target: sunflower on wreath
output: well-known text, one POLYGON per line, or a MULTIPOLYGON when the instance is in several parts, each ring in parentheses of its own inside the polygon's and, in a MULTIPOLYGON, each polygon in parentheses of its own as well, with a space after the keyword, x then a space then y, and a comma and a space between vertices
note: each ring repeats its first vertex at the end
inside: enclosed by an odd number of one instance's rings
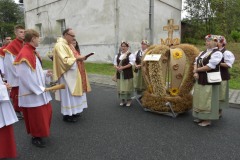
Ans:
POLYGON ((170 95, 175 96, 179 94, 179 89, 177 88, 170 88, 169 91, 170 95))
POLYGON ((182 51, 179 50, 175 50, 173 53, 173 55, 174 59, 178 59, 182 58, 183 54, 182 51))

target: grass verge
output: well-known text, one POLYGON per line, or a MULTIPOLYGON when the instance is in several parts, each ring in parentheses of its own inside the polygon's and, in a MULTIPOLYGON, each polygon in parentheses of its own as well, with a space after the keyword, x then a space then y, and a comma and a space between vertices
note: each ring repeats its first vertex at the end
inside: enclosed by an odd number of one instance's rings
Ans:
MULTIPOLYGON (((234 53, 236 60, 235 58, 235 62, 233 66, 230 70, 231 75, 231 79, 229 82, 229 87, 232 89, 240 89, 240 50, 240 43, 230 43, 227 45, 227 49, 228 49, 234 53)), ((94 63, 87 62, 85 65, 87 72, 92 74, 111 75, 113 75, 115 71, 114 72, 113 64, 105 63, 94 63)), ((43 68, 52 68, 52 61, 44 60, 43 61, 43 68)), ((200 51, 205 49, 206 48, 202 45, 200 46, 198 45, 195 47, 199 48, 200 51)))

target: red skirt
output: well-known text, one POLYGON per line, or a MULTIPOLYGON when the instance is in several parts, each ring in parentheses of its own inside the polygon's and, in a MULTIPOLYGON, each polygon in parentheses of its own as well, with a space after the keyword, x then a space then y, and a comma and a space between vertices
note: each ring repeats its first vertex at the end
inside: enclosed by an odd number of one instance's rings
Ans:
POLYGON ((48 137, 50 134, 50 127, 52 115, 52 108, 50 103, 46 104, 41 106, 28 108, 26 107, 22 107, 22 112, 23 112, 26 129, 28 134, 30 134, 34 137, 48 137))
POLYGON ((12 125, 8 125, 10 126, 5 126, 2 128, 0 128, 0 159, 3 158, 15 158, 17 157, 16 146, 14 135, 14 133, 12 125))
POLYGON ((18 112, 22 111, 22 110, 18 105, 18 99, 19 87, 12 87, 10 94, 10 98, 12 99, 13 105, 15 111, 18 112))

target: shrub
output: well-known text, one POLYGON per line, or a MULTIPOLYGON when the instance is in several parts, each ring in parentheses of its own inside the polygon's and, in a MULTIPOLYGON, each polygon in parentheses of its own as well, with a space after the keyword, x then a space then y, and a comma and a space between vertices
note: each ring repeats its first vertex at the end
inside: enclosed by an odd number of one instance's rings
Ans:
POLYGON ((230 32, 232 33, 230 34, 232 38, 235 42, 238 42, 240 39, 240 32, 239 32, 235 30, 230 32))

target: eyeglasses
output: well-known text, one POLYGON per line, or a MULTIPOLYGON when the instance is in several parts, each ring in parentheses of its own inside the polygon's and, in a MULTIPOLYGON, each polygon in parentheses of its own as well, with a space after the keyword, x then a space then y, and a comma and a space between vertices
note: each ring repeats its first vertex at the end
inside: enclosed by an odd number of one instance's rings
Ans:
POLYGON ((75 38, 75 35, 72 35, 68 33, 66 34, 74 38, 75 38))

